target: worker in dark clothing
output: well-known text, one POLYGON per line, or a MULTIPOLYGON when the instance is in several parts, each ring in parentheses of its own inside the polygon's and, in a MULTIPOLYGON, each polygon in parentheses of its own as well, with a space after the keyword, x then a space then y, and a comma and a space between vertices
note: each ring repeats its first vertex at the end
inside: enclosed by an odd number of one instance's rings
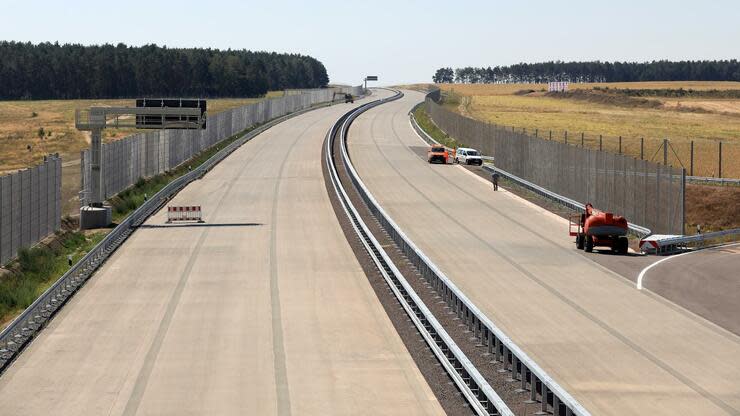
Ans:
POLYGON ((492 182, 494 191, 497 191, 498 189, 498 184, 499 176, 498 172, 495 172, 495 170, 491 177, 492 182))

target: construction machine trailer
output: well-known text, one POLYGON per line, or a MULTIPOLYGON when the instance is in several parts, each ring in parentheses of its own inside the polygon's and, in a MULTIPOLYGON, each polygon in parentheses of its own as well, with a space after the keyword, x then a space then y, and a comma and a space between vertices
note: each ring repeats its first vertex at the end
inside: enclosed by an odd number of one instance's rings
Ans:
POLYGON ((605 246, 611 248, 615 253, 626 254, 628 251, 628 240, 626 236, 628 231, 628 221, 623 217, 607 212, 603 212, 596 209, 589 203, 585 207, 585 212, 580 214, 576 214, 570 217, 569 234, 576 237, 576 247, 592 253, 594 246, 605 246))

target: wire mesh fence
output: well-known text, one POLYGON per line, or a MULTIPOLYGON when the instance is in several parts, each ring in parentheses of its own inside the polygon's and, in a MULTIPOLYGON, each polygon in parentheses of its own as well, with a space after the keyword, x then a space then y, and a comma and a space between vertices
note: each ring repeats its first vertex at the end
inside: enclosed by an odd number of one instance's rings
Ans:
POLYGON ((58 155, 48 155, 42 164, 8 175, 0 176, 0 264, 4 264, 16 256, 20 249, 29 247, 53 233, 61 227, 61 160, 58 155))
POLYGON ((529 132, 500 126, 465 117, 449 110, 427 97, 426 109, 436 124, 448 134, 466 146, 476 148, 483 154, 493 156, 497 167, 559 194, 583 203, 591 202, 597 208, 624 216, 631 222, 651 229, 654 233, 671 234, 683 234, 684 208, 685 170, 645 160, 640 160, 630 155, 602 151, 584 146, 580 146, 580 142, 551 140, 541 138, 538 132, 529 132))
POLYGON ((643 137, 629 137, 601 135, 560 130, 545 130, 509 127, 512 131, 531 135, 542 139, 555 141, 575 146, 630 156, 642 160, 678 167, 683 167, 689 176, 701 176, 715 178, 740 178, 740 147, 737 143, 705 139, 687 140, 677 140, 643 137))
MULTIPOLYGON (((134 184, 141 178, 147 178, 174 169, 204 150, 229 137, 250 127, 318 104, 332 101, 337 93, 361 94, 361 87, 343 87, 326 89, 306 90, 262 101, 219 113, 208 117, 206 130, 160 130, 131 135, 119 140, 103 145, 102 166, 104 197, 109 198, 134 184)), ((81 151, 81 189, 80 202, 82 206, 88 204, 91 162, 90 150, 81 151)))

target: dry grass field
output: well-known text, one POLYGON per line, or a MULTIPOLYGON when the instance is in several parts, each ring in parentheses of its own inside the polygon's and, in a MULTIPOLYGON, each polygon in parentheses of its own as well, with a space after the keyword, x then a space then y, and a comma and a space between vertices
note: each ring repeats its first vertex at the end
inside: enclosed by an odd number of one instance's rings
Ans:
MULTIPOLYGON (((131 106, 135 103, 130 99, 121 100, 57 100, 35 101, 0 101, 0 175, 13 172, 40 163, 44 155, 59 152, 63 161, 63 177, 62 186, 63 214, 75 214, 79 207, 78 196, 80 185, 80 170, 79 159, 80 151, 89 147, 89 135, 75 129, 74 124, 75 109, 96 106, 131 106), (44 128, 45 134, 43 140, 39 135, 39 128, 44 128)), ((235 99, 208 99, 208 112, 212 114, 262 100, 259 98, 235 99)), ((104 134, 104 141, 112 141, 134 133, 136 129, 105 129, 104 134)), ((283 91, 268 93, 268 97, 281 96, 283 91)))
MULTIPOLYGON (((79 159, 79 152, 89 145, 87 135, 74 128, 74 110, 94 106, 133 106, 133 100, 59 100, 37 101, 0 101, 0 173, 6 173, 38 164, 45 154, 59 152, 65 162, 79 159), (39 135, 40 128, 44 129, 45 134, 42 140, 39 135)), ((211 114, 257 101, 260 99, 214 99, 208 101, 208 109, 211 114)), ((132 133, 134 129, 106 129, 103 138, 108 141, 124 137, 132 133)))
MULTIPOLYGON (((644 158, 662 161, 663 153, 659 149, 664 138, 669 139, 671 146, 668 157, 670 165, 690 167, 690 142, 694 140, 694 176, 718 176, 718 142, 723 141, 722 176, 740 178, 740 99, 696 97, 647 97, 649 106, 637 101, 631 107, 629 98, 609 100, 607 95, 602 94, 598 102, 572 98, 557 98, 545 95, 546 84, 450 84, 441 86, 448 97, 448 107, 471 117, 532 132, 537 131, 539 136, 564 141, 567 130, 569 143, 581 144, 581 133, 586 147, 598 148, 601 134, 603 149, 619 152, 619 136, 622 136, 622 152, 640 157, 640 138, 644 138, 644 158)), ((718 90, 740 90, 740 82, 641 82, 637 83, 612 83, 570 84, 570 90, 619 89, 679 89, 699 91, 718 90)))

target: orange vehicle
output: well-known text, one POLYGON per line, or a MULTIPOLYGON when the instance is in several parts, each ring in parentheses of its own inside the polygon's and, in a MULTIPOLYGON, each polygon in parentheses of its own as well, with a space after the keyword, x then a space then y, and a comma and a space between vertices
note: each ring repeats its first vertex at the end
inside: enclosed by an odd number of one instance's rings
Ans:
POLYGON ((624 217, 615 215, 613 213, 598 211, 589 202, 585 207, 585 213, 575 215, 570 217, 569 232, 570 236, 575 236, 577 248, 589 252, 593 251, 594 246, 607 246, 617 253, 626 254, 628 251, 628 240, 626 236, 628 231, 628 222, 624 217))
POLYGON ((429 163, 442 163, 446 164, 453 160, 454 160, 454 150, 452 157, 450 154, 451 151, 445 147, 441 145, 432 145, 428 150, 428 154, 427 158, 429 163))

